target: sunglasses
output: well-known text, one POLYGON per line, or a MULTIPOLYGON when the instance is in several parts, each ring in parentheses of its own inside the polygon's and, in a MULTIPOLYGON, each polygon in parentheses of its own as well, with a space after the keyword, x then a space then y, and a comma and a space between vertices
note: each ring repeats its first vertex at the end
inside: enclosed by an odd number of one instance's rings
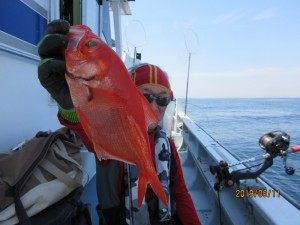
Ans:
POLYGON ((166 106, 168 105, 170 101, 170 97, 163 97, 153 94, 142 94, 145 96, 149 103, 150 103, 154 102, 152 101, 155 100, 157 105, 160 106, 166 106))

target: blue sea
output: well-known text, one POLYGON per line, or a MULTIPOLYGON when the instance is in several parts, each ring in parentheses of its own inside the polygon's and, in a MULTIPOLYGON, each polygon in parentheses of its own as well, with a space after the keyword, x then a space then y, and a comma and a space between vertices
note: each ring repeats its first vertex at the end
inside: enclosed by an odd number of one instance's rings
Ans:
MULTIPOLYGON (((283 131, 290 135, 290 147, 300 145, 300 98, 236 98, 232 99, 188 99, 187 112, 188 116, 197 124, 210 134, 216 140, 226 148, 233 152, 242 159, 247 159, 254 156, 262 155, 265 152, 258 146, 258 141, 261 136, 266 133, 279 130, 283 131)), ((287 165, 294 167, 295 171, 294 175, 287 175, 283 168, 283 160, 279 157, 275 157, 273 166, 264 173, 265 177, 278 187, 279 190, 285 192, 297 202, 300 204, 300 152, 288 155, 287 165)))

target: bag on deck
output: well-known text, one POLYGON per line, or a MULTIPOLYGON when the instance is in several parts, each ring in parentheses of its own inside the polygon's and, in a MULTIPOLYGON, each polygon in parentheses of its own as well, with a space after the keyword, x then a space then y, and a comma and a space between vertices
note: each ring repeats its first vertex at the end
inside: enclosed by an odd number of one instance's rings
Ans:
MULTIPOLYGON (((25 225, 33 224, 30 218, 43 210, 45 221, 39 221, 39 224, 48 224, 46 222, 48 207, 52 205, 60 205, 56 202, 74 198, 75 191, 75 200, 80 201, 80 197, 76 191, 82 187, 82 175, 83 177, 81 162, 80 151, 82 144, 80 140, 76 134, 67 128, 61 128, 54 132, 38 132, 36 136, 15 149, 5 153, 0 153, 0 225, 7 225, 20 223, 25 225)), ((57 213, 49 217, 55 218, 60 212, 55 211, 57 213)), ((69 215, 74 212, 68 212, 69 215)), ((61 223, 52 223, 56 225, 61 223)))

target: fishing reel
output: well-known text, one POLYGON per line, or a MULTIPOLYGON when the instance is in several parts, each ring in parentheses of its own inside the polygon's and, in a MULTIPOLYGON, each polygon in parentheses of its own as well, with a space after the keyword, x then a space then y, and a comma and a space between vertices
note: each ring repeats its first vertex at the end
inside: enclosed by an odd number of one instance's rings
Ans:
POLYGON ((287 151, 290 144, 290 137, 287 133, 280 131, 273 131, 262 136, 259 140, 259 146, 273 157, 280 156, 283 158, 283 162, 285 171, 288 175, 290 175, 294 174, 295 170, 293 167, 289 167, 286 162, 287 160, 287 151))
POLYGON ((265 134, 259 138, 259 146, 267 152, 263 155, 259 156, 250 158, 245 160, 239 161, 229 164, 225 161, 221 160, 218 165, 210 165, 210 171, 214 176, 216 173, 216 182, 214 186, 215 190, 219 190, 225 187, 230 187, 239 182, 239 180, 251 179, 255 179, 259 176, 270 167, 272 166, 273 162, 273 158, 280 156, 283 158, 283 162, 285 171, 288 175, 294 174, 295 170, 293 167, 287 166, 287 159, 288 153, 294 153, 300 151, 300 146, 296 146, 291 148, 291 150, 288 150, 290 143, 290 136, 286 133, 282 131, 275 131, 265 134), (259 160, 264 160, 261 167, 254 171, 253 171, 248 167, 245 169, 229 172, 230 167, 245 163, 258 161, 259 160))
POLYGON ((290 137, 287 133, 280 131, 274 131, 269 133, 268 133, 260 137, 259 142, 259 146, 272 156, 276 157, 278 155, 282 156, 287 150, 289 146, 290 142, 290 137))

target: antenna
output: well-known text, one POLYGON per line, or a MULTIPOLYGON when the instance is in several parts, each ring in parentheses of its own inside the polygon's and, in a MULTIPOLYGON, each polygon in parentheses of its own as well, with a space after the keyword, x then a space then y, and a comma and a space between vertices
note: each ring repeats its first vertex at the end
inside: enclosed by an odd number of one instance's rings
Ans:
POLYGON ((187 29, 184 36, 185 44, 187 50, 189 55, 188 62, 188 66, 187 81, 186 88, 185 105, 185 113, 186 115, 187 106, 188 92, 189 84, 190 66, 191 59, 191 55, 196 53, 198 50, 199 46, 199 42, 197 34, 191 29, 187 29))
MULTIPOLYGON (((133 65, 134 67, 136 55, 137 51, 137 47, 140 47, 146 44, 146 31, 142 23, 138 20, 132 20, 125 28, 125 36, 128 44, 129 42, 134 48, 133 65)), ((129 48, 127 43, 128 52, 129 52, 129 48)))

